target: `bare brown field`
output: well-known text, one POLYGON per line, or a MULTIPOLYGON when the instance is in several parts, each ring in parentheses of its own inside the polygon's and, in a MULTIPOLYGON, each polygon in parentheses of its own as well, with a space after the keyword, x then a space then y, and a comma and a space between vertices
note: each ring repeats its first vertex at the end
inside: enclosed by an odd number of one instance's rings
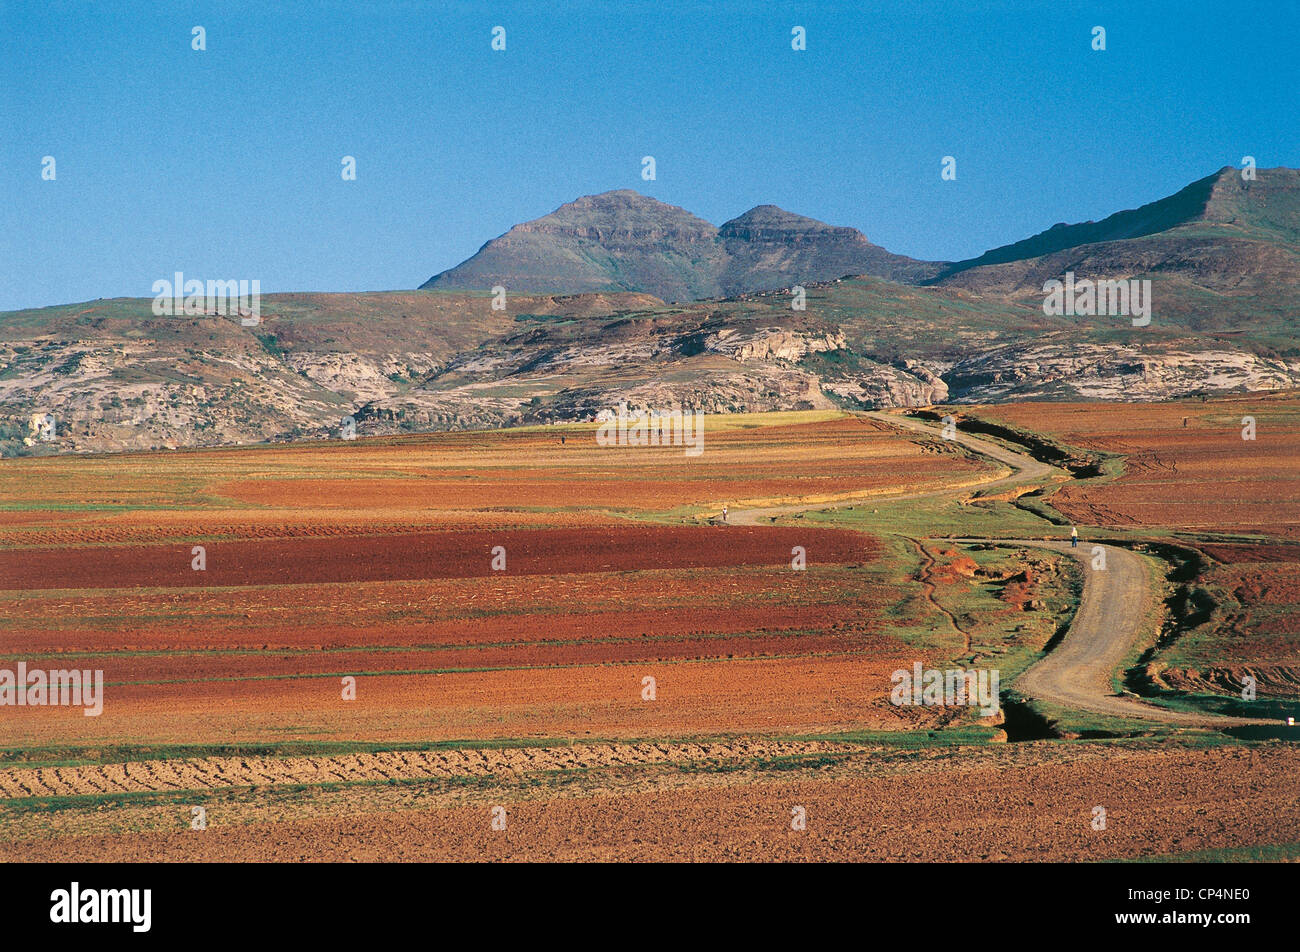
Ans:
POLYGON ((1053 498, 1053 506, 1080 524, 1119 527, 1164 527, 1195 532, 1248 533, 1300 538, 1300 483, 1296 467, 1300 435, 1300 396, 1294 392, 1249 394, 1238 397, 1151 404, 1031 404, 982 406, 974 411, 980 417, 1048 435, 1072 447, 1125 455, 1125 475, 1112 482, 1083 481, 1066 484, 1053 498), (1256 439, 1242 439, 1245 417, 1255 419, 1256 439))
POLYGON ((891 672, 917 657, 898 644, 866 642, 856 654, 837 657, 805 656, 525 668, 429 674, 359 675, 355 701, 342 701, 339 678, 296 677, 271 680, 222 682, 203 680, 172 685, 109 685, 103 715, 85 718, 79 708, 28 708, 6 714, 4 746, 30 749, 69 745, 150 744, 261 744, 308 740, 403 742, 521 738, 639 738, 832 732, 866 728, 899 730, 938 724, 951 717, 938 708, 896 708, 887 703, 891 672), (657 699, 642 700, 643 677, 656 677, 657 699))
MULTIPOLYGON (((168 591, 127 587, 142 563, 133 558, 89 560, 82 566, 95 589, 9 591, 3 617, 6 659, 33 667, 102 669, 108 687, 104 713, 94 719, 56 707, 9 709, 4 722, 6 743, 108 742, 210 743, 320 739, 439 739, 528 736, 648 736, 909 723, 881 704, 890 671, 917 653, 881 630, 878 591, 864 589, 858 566, 876 559, 875 545, 859 534, 777 529, 680 528, 662 526, 606 528, 628 547, 582 546, 570 533, 546 530, 515 534, 506 546, 537 574, 491 572, 485 546, 475 574, 456 578, 464 565, 397 559, 399 574, 429 573, 430 579, 289 582, 168 591), (810 569, 794 573, 787 563, 794 538, 809 542, 810 569), (661 694, 651 703, 641 698, 642 678, 656 677, 661 694), (341 698, 345 676, 357 677, 356 700, 341 698), (696 568, 658 568, 704 562, 696 568)), ((323 569, 309 561, 286 561, 273 549, 268 566, 311 575, 323 569)), ((346 572, 372 573, 387 563, 344 559, 333 564, 346 572)), ((37 576, 45 565, 38 559, 26 564, 37 576)))
POLYGON ((608 512, 653 513, 682 507, 737 508, 746 501, 791 500, 973 483, 994 470, 984 462, 935 441, 900 439, 889 426, 855 417, 808 413, 708 418, 703 455, 688 458, 680 447, 600 447, 593 426, 497 431, 216 450, 4 460, 0 516, 0 546, 29 546, 136 543, 209 537, 265 539, 284 535, 352 536, 371 526, 378 531, 420 531, 422 527, 481 529, 485 526, 590 525, 608 521, 608 512))
MULTIPOLYGON (((353 787, 293 801, 241 798, 208 801, 209 829, 190 831, 187 799, 148 808, 124 807, 76 822, 53 844, 43 836, 52 820, 35 814, 20 822, 21 835, 0 843, 4 860, 133 861, 564 861, 609 860, 764 861, 1023 861, 1098 860, 1272 844, 1300 823, 1300 802, 1292 793, 1300 752, 1293 747, 1126 750, 1076 746, 1064 751, 1040 744, 902 760, 879 751, 843 755, 830 745, 821 754, 844 758, 817 769, 777 776, 769 772, 682 773, 661 751, 592 754, 584 774, 536 787, 522 780, 475 788, 440 785, 436 765, 420 786, 353 787), (1105 830, 1092 829, 1092 809, 1100 804, 1108 811, 1105 830), (505 807, 506 830, 491 829, 493 806, 505 807), (793 808, 805 809, 806 830, 792 829, 793 808), (111 833, 105 826, 127 823, 142 830, 111 833)), ((523 754, 518 754, 503 774, 529 769, 523 754)), ((454 769, 478 773, 466 763, 454 769)))

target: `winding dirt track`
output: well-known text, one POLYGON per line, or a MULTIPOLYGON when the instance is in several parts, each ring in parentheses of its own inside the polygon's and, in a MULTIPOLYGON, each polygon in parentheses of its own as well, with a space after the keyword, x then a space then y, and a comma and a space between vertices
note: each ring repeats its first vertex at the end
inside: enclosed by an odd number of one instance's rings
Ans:
MULTIPOLYGON (((1076 557, 1087 566, 1081 603, 1066 635, 1058 648, 1028 669, 1015 683, 1018 690, 1036 699, 1071 709, 1185 726, 1223 726, 1278 723, 1273 721, 1173 711, 1114 694, 1110 678, 1140 637, 1150 595, 1148 574, 1141 558, 1124 548, 1104 545, 1106 569, 1091 569, 1094 546, 1081 540, 1077 549, 1062 541, 1018 539, 961 539, 953 541, 1049 548, 1076 557)), ((1018 482, 1044 479, 1060 471, 1033 458, 983 439, 959 431, 951 438, 970 450, 988 456, 1013 471, 979 486, 985 489, 1018 482)), ((814 509, 834 508, 823 503, 737 511, 734 521, 741 524, 814 509)), ((918 421, 880 412, 871 412, 860 415, 934 438, 943 438, 939 429, 918 421)), ((877 497, 891 500, 940 496, 956 490, 942 490, 877 497)), ((964 486, 958 490, 965 493, 976 487, 964 486)))
POLYGON ((1147 611, 1148 575, 1141 558, 1123 547, 1099 546, 1081 541, 1077 549, 1067 543, 1038 540, 962 540, 958 542, 993 542, 1002 545, 1043 547, 1072 555, 1085 564, 1085 582, 1081 601, 1066 637, 1056 649, 1025 671, 1016 682, 1017 689, 1030 696, 1075 710, 1189 726, 1221 726, 1274 723, 1265 720, 1180 712, 1147 704, 1127 695, 1115 696, 1111 684, 1112 676, 1139 637, 1147 611), (1104 550, 1105 569, 1093 569, 1094 549, 1104 550))
MULTIPOLYGON (((930 498, 982 489, 994 488, 1019 482, 1045 479, 1060 471, 1030 457, 1005 448, 995 443, 958 431, 951 440, 975 452, 988 457, 1008 467, 1012 472, 987 481, 963 485, 945 489, 903 493, 886 493, 863 498, 893 501, 908 499, 930 498)), ((836 508, 838 504, 816 503, 738 510, 729 516, 729 522, 738 525, 754 525, 763 520, 770 521, 776 517, 814 510, 836 508)), ((934 439, 943 439, 942 433, 932 426, 912 419, 876 411, 854 414, 858 417, 875 420, 902 429, 917 432, 934 439)))

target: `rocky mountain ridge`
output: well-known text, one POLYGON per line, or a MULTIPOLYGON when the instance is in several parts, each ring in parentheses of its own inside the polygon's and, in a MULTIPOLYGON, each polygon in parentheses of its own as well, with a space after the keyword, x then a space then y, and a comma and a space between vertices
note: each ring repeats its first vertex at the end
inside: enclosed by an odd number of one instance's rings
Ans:
POLYGON ((499 286, 510 292, 550 292, 573 294, 603 291, 640 291, 675 303, 780 288, 797 282, 814 283, 854 274, 869 274, 896 280, 916 280, 937 275, 944 264, 916 261, 872 245, 857 229, 833 226, 763 204, 717 227, 685 210, 626 189, 578 198, 543 217, 514 226, 503 235, 488 242, 470 259, 429 279, 420 289, 483 291, 499 286))
POLYGON ((1023 400, 1158 400, 1197 394, 1300 387, 1300 172, 1261 169, 1252 183, 1228 168, 1152 205, 1079 226, 1059 226, 975 264, 921 277, 916 263, 876 248, 854 229, 837 228, 763 205, 720 227, 633 192, 594 196, 512 230, 492 247, 522 272, 546 273, 556 234, 582 248, 568 262, 598 287, 575 294, 433 290, 348 294, 264 294, 260 324, 245 328, 236 317, 201 315, 154 316, 148 299, 115 299, 0 314, 0 451, 9 454, 164 448, 360 435, 586 420, 619 405, 718 412, 1023 400), (1150 281, 1151 323, 1140 328, 1110 314, 1048 314, 1041 284, 1066 274, 1150 281), (683 293, 768 283, 776 286, 669 304, 642 289, 651 284, 683 293), (877 271, 900 268, 907 278, 837 274, 879 253, 877 271), (673 252, 644 256, 646 243, 663 242, 673 252), (47 413, 55 417, 54 440, 41 427, 47 413), (611 273, 637 291, 610 288, 611 273))

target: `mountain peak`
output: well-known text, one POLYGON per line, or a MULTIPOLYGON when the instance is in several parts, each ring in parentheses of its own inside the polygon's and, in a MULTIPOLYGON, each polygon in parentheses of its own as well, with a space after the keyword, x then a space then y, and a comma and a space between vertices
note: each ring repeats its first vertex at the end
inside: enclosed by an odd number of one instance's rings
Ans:
MULTIPOLYGON (((1074 224, 1057 223, 1047 230, 1017 242, 987 251, 982 256, 956 263, 944 277, 977 267, 1039 257, 1083 245, 1145 237, 1197 222, 1222 222, 1235 219, 1240 197, 1251 183, 1242 181, 1239 169, 1223 168, 1186 186, 1175 193, 1135 208, 1117 212, 1100 221, 1087 221, 1074 224)), ((1258 170, 1257 175, 1262 179, 1279 170, 1258 170)))
POLYGON ((562 232, 602 240, 626 231, 646 231, 689 234, 697 238, 712 238, 717 230, 712 224, 679 207, 671 205, 629 189, 621 189, 580 197, 535 220, 514 226, 506 235, 541 231, 562 232))
POLYGON ((763 204, 754 207, 732 220, 727 224, 744 222, 749 223, 780 224, 808 224, 821 225, 825 224, 814 219, 786 211, 778 206, 771 204, 763 204))
POLYGON ((855 229, 832 226, 818 220, 786 211, 778 206, 764 203, 721 225, 719 232, 724 235, 763 230, 810 233, 815 232, 841 232, 861 235, 855 229))
POLYGON ((631 189, 618 189, 581 196, 558 207, 551 215, 558 215, 572 211, 636 209, 671 211, 695 217, 684 209, 631 189))
POLYGON ((567 209, 618 208, 654 208, 658 207, 675 208, 666 203, 631 189, 618 189, 581 196, 560 206, 552 214, 557 214, 567 209))
POLYGON ((1248 179, 1240 168, 1225 166, 1165 197, 1111 215, 1099 221, 1054 225, 1046 231, 955 264, 935 281, 972 287, 1005 289, 1038 286, 1045 274, 1088 266, 1111 272, 1178 274, 1203 287, 1239 287, 1251 282, 1265 283, 1294 267, 1294 249, 1300 242, 1300 170, 1285 168, 1256 168, 1248 179))
POLYGON ((904 281, 936 274, 940 265, 915 261, 874 246, 855 228, 832 226, 769 204, 757 206, 719 228, 686 210, 627 188, 578 197, 544 216, 512 227, 507 233, 485 244, 473 258, 426 281, 424 288, 479 290, 501 285, 513 290, 568 294, 614 291, 644 292, 670 302, 782 288, 800 282, 808 284, 860 273, 904 281))

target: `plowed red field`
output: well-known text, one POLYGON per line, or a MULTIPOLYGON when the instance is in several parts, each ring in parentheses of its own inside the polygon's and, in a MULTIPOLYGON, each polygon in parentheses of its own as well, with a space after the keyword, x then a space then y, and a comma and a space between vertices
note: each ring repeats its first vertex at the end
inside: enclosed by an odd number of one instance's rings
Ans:
POLYGON ((1125 455, 1125 475, 1112 482, 1084 481, 1067 484, 1053 498, 1053 506, 1083 525, 1168 527, 1181 530, 1266 534, 1300 539, 1300 471, 1296 470, 1300 437, 1300 395, 1290 394, 1251 394, 1237 398, 1153 404, 1031 404, 979 407, 975 415, 1053 437, 1070 446, 1125 455), (1242 439, 1247 417, 1255 421, 1254 440, 1242 439))
POLYGON ((0 574, 7 588, 36 589, 232 586, 482 577, 500 571, 521 575, 561 575, 661 568, 710 568, 760 565, 788 567, 793 546, 803 543, 807 557, 815 562, 840 563, 860 561, 871 556, 871 547, 856 533, 746 527, 714 528, 627 525, 568 531, 488 532, 455 531, 350 537, 334 540, 306 539, 223 542, 204 547, 205 569, 193 568, 192 547, 130 546, 0 551, 0 574), (491 569, 497 546, 505 550, 504 569, 491 569))
POLYGON ((453 434, 400 441, 95 458, 7 461, 0 534, 0 667, 99 669, 107 683, 101 716, 59 707, 6 708, 0 722, 0 747, 135 743, 195 745, 310 740, 420 741, 463 738, 668 736, 912 726, 937 720, 932 710, 900 712, 886 703, 891 672, 916 654, 883 630, 881 608, 899 597, 880 587, 879 543, 864 534, 839 530, 636 522, 607 510, 736 504, 744 495, 789 500, 876 487, 935 486, 975 478, 981 465, 854 419, 720 431, 695 461, 670 448, 620 451, 540 433, 453 434), (343 698, 343 678, 356 677, 356 700, 343 698), (204 546, 205 569, 193 569, 193 545, 204 546), (803 548, 806 570, 790 567, 795 547, 803 548), (643 699, 644 678, 656 679, 656 696, 643 699), (492 568, 497 546, 505 549, 505 570, 492 568))
POLYGON ((1214 682, 1223 689, 1235 691, 1245 673, 1255 677, 1261 693, 1300 697, 1300 547, 1285 545, 1204 544, 1197 547, 1214 561, 1199 582, 1212 592, 1216 601, 1215 620, 1185 636, 1165 653, 1173 668, 1165 679, 1187 689, 1214 682))

